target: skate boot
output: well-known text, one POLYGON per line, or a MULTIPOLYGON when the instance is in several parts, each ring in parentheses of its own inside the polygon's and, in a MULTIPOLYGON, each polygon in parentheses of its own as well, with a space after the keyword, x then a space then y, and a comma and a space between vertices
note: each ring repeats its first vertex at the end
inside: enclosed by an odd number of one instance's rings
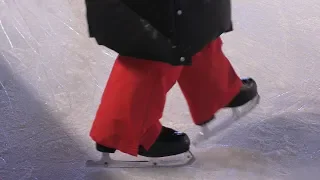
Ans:
POLYGON ((171 166, 169 167, 176 166, 181 166, 192 163, 194 159, 194 157, 190 151, 189 152, 190 146, 190 140, 186 133, 179 132, 174 130, 163 126, 160 134, 154 144, 147 150, 141 146, 139 148, 138 154, 143 157, 151 158, 146 161, 120 161, 111 159, 110 154, 115 153, 116 149, 103 146, 104 145, 96 144, 96 148, 98 151, 103 153, 101 160, 97 162, 87 161, 87 167, 98 166, 102 166, 112 168, 136 168, 157 166, 164 167, 171 166), (183 162, 181 162, 181 158, 175 161, 170 161, 170 163, 166 163, 165 161, 158 161, 160 158, 171 157, 177 155, 184 155, 183 162))
POLYGON ((242 106, 249 102, 255 98, 259 96, 258 93, 257 89, 257 85, 255 81, 251 78, 245 78, 247 79, 242 79, 243 86, 241 87, 240 91, 226 107, 229 108, 233 108, 242 106))
POLYGON ((207 121, 200 125, 201 130, 197 137, 195 139, 192 144, 195 146, 198 146, 213 136, 214 136, 223 130, 224 130, 234 123, 236 121, 241 118, 247 114, 256 107, 260 100, 260 97, 258 93, 257 86, 256 82, 251 78, 245 78, 247 79, 242 79, 243 86, 241 88, 239 93, 232 99, 230 103, 225 106, 225 108, 231 108, 232 112, 232 117, 230 118, 226 118, 226 119, 219 122, 215 121, 215 115, 211 120, 207 121))
POLYGON ((184 153, 190 150, 190 140, 187 134, 173 130, 174 129, 168 128, 163 126, 160 134, 156 141, 147 152, 141 145, 139 148, 139 155, 146 157, 164 157, 176 155, 184 153))

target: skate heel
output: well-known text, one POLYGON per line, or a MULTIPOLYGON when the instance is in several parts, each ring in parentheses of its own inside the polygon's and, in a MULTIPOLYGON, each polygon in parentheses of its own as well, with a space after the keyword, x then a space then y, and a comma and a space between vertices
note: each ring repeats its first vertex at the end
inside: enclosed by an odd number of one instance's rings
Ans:
POLYGON ((200 131, 192 143, 193 146, 198 147, 207 141, 211 138, 215 136, 222 131, 226 129, 230 126, 235 122, 243 117, 253 110, 260 102, 260 96, 257 94, 253 99, 242 106, 240 107, 232 108, 232 116, 223 120, 212 120, 211 122, 207 123, 200 127, 200 131))

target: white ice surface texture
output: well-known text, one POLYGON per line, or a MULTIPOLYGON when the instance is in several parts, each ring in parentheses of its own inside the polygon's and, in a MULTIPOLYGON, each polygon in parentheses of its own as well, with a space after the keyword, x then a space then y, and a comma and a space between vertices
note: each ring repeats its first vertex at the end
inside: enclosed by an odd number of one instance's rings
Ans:
MULTIPOLYGON (((303 179, 318 180, 320 175, 320 64, 320 0, 283 0, 257 1, 239 0, 233 2, 233 10, 235 31, 224 36, 224 49, 240 76, 253 76, 258 83, 261 96, 261 104, 252 113, 207 143, 208 149, 192 149, 198 160, 190 167, 165 169, 121 169, 117 170, 97 169, 85 169, 84 164, 87 159, 97 158, 99 154, 94 150, 94 145, 89 136, 90 127, 104 87, 117 53, 100 46, 88 38, 84 1, 68 0, 0 0, 0 180, 79 180, 83 179, 94 180, 100 179, 117 180, 162 180, 211 180, 215 179, 248 180, 298 180, 303 179)), ((167 125, 187 132, 192 138, 199 130, 193 125, 184 98, 176 86, 169 94, 165 113, 162 122, 167 125)), ((226 111, 217 115, 222 117, 226 111)))

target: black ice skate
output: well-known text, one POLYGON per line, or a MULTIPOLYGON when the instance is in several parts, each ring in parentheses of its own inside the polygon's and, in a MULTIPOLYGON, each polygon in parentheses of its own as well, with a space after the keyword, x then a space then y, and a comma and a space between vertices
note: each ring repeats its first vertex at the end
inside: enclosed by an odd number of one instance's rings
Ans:
POLYGON ((138 154, 143 157, 148 157, 150 160, 138 161, 120 161, 111 159, 110 154, 115 153, 117 149, 110 148, 97 144, 96 145, 97 150, 103 153, 101 160, 96 162, 92 161, 87 161, 87 166, 89 167, 96 166, 100 166, 112 168, 131 168, 154 167, 183 166, 192 163, 194 159, 194 157, 190 151, 189 152, 190 146, 190 141, 189 137, 185 134, 163 126, 162 130, 159 136, 156 141, 151 147, 148 151, 141 146, 140 145, 138 154), (173 160, 172 157, 178 155, 184 155, 185 157, 177 159, 178 160, 173 160), (160 161, 161 158, 170 158, 170 161, 160 161))
POLYGON ((242 79, 243 85, 241 88, 239 93, 233 99, 229 104, 225 106, 225 110, 227 108, 231 108, 232 112, 232 117, 221 121, 222 122, 216 121, 214 115, 212 119, 200 125, 201 126, 201 130, 200 132, 193 142, 193 145, 197 146, 199 145, 213 136, 214 136, 231 125, 236 121, 244 116, 250 112, 259 104, 260 98, 259 93, 258 95, 257 85, 255 81, 251 78, 245 78, 247 79, 242 79))
POLYGON ((139 151, 139 155, 146 157, 166 157, 181 154, 186 152, 189 151, 190 147, 190 140, 187 134, 173 130, 173 129, 165 127, 163 127, 161 132, 155 143, 154 143, 148 151, 146 150, 141 146, 140 145, 139 151))
POLYGON ((251 78, 245 78, 247 79, 242 79, 243 86, 241 87, 240 91, 237 96, 233 98, 233 100, 225 107, 234 108, 242 106, 251 101, 255 99, 253 98, 259 97, 258 93, 257 86, 256 82, 251 78))

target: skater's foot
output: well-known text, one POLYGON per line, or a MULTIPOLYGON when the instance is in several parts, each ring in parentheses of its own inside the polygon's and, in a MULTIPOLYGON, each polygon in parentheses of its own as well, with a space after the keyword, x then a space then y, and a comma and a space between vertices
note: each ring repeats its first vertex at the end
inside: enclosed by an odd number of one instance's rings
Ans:
POLYGON ((243 86, 241 87, 240 91, 226 107, 229 108, 239 107, 247 103, 253 99, 258 95, 257 86, 256 82, 251 78, 245 78, 247 79, 242 79, 243 86))
POLYGON ((228 127, 239 119, 243 117, 256 107, 260 100, 257 89, 257 85, 255 81, 251 78, 247 78, 249 79, 242 79, 243 85, 240 90, 240 91, 233 99, 225 108, 231 108, 233 113, 232 112, 233 115, 229 118, 223 120, 222 122, 218 123, 215 121, 215 117, 213 114, 213 118, 201 124, 197 124, 202 128, 200 132, 193 143, 196 146, 207 140, 211 137, 214 136, 228 127))
POLYGON ((184 153, 188 151, 189 151, 190 145, 190 140, 186 133, 179 132, 177 131, 163 126, 163 127, 159 136, 155 142, 148 151, 146 150, 141 146, 140 145, 139 151, 139 155, 146 157, 163 157, 176 155, 184 153))
MULTIPOLYGON (((163 126, 160 134, 155 142, 151 147, 149 150, 145 150, 142 146, 139 147, 139 151, 138 154, 145 157, 163 157, 176 155, 184 153, 188 151, 189 151, 190 145, 190 140, 187 134, 173 130, 174 129, 168 128, 163 126)), ((96 144, 96 149, 101 152, 106 153, 113 153, 117 150, 113 148, 109 148, 99 144, 96 144)))
MULTIPOLYGON (((245 109, 245 111, 249 111, 253 108, 251 108, 252 103, 254 107, 258 102, 254 102, 257 101, 259 101, 259 97, 257 89, 257 85, 255 81, 251 78, 245 78, 241 80, 243 84, 241 88, 239 93, 232 99, 230 103, 225 106, 224 108, 231 108, 235 111, 236 111, 241 108, 245 109), (251 103, 248 103, 252 101, 255 101, 251 103), (248 108, 245 106, 249 106, 248 108)), ((200 124, 198 124, 196 125, 202 126, 211 122, 215 119, 215 115, 213 115, 210 119, 200 124)))
POLYGON ((107 147, 99 144, 97 142, 96 145, 96 150, 100 152, 107 153, 115 153, 116 149, 107 147))

